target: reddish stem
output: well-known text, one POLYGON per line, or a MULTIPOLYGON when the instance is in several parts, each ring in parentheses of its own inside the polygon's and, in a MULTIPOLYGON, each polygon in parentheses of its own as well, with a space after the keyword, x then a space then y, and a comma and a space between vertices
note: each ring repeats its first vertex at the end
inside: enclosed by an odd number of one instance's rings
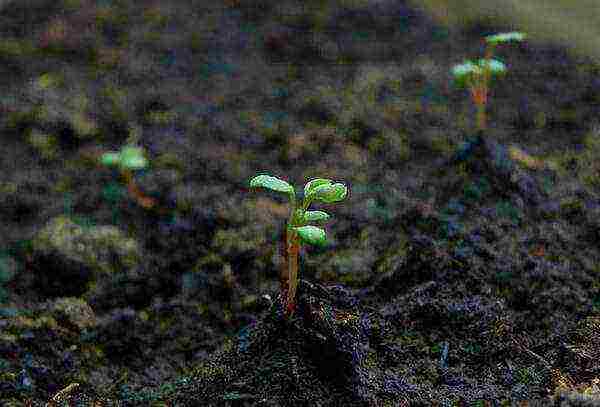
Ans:
POLYGON ((286 227, 285 236, 285 258, 284 269, 282 275, 282 287, 285 300, 285 313, 286 317, 290 316, 294 313, 295 307, 295 298, 298 280, 298 258, 300 246, 299 237, 292 229, 286 227))
POLYGON ((156 202, 153 198, 145 196, 139 189, 135 184, 131 173, 128 169, 123 172, 127 185, 129 194, 143 207, 147 209, 151 208, 155 206, 156 202))
POLYGON ((486 114, 485 109, 487 101, 487 88, 484 86, 480 86, 471 88, 471 92, 472 98, 476 106, 477 110, 477 130, 484 130, 486 127, 486 114))

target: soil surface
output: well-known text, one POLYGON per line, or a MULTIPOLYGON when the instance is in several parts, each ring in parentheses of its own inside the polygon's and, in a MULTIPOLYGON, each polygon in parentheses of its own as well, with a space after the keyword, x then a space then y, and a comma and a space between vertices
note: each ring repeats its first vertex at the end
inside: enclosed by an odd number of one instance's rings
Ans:
POLYGON ((479 24, 449 31, 402 1, 199 0, 193 1, 28 0, 13 2, 0 10, 0 400, 1 406, 414 406, 600 405, 600 139, 600 67, 555 45, 528 41, 499 47, 495 55, 507 65, 507 75, 492 82, 488 98, 486 130, 474 131, 475 109, 467 91, 452 85, 451 66, 483 55, 483 36, 520 28, 479 24), (324 177, 347 185, 350 194, 342 203, 311 205, 330 214, 326 247, 301 246, 297 308, 291 320, 282 318, 281 273, 285 258, 282 238, 289 213, 288 199, 281 194, 248 188, 251 177, 265 172, 294 184, 299 198, 307 180, 324 177), (144 149, 150 166, 130 173, 100 164, 101 155, 133 142, 144 149))

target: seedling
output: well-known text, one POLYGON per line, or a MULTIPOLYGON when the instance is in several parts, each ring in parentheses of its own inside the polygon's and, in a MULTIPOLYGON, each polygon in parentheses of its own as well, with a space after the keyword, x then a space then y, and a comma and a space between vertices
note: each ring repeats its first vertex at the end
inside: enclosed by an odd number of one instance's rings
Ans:
POLYGON ((493 58, 495 47, 499 44, 515 41, 522 41, 526 38, 525 34, 518 32, 508 32, 485 37, 485 41, 487 45, 484 59, 480 59, 476 61, 468 60, 452 68, 452 72, 456 85, 460 87, 468 87, 470 91, 472 99, 476 106, 477 110, 477 130, 485 130, 486 126, 486 109, 488 88, 491 77, 502 75, 506 73, 506 67, 503 62, 493 58))
POLYGON ((283 276, 287 276, 287 294, 285 288, 285 278, 282 289, 285 300, 285 316, 289 317, 293 314, 295 307, 295 296, 298 280, 298 256, 301 243, 322 246, 326 243, 325 229, 306 224, 310 222, 327 222, 331 216, 324 211, 308 211, 308 207, 312 202, 333 203, 344 200, 348 191, 346 186, 341 183, 335 183, 328 179, 314 179, 305 184, 304 191, 304 196, 301 207, 297 207, 294 188, 288 183, 276 177, 265 175, 258 175, 250 180, 250 188, 265 188, 288 195, 291 203, 290 217, 287 224, 285 236, 287 259, 283 276))
POLYGON ((145 196, 137 187, 133 179, 132 171, 144 169, 148 166, 148 161, 145 157, 143 148, 135 146, 134 144, 128 144, 119 151, 112 151, 102 154, 100 161, 103 165, 110 167, 118 166, 125 180, 128 188, 129 193, 143 208, 152 208, 156 203, 153 198, 145 196))

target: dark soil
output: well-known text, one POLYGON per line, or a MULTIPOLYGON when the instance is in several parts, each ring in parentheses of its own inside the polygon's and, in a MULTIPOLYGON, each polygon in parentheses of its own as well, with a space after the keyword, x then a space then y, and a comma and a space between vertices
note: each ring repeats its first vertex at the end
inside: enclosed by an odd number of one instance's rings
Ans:
POLYGON ((467 91, 451 85, 450 67, 483 52, 481 37, 519 27, 471 26, 450 32, 400 1, 199 0, 193 1, 28 0, 12 2, 0 11, 0 152, 0 405, 153 406, 437 406, 600 405, 600 161, 600 67, 551 44, 526 42, 499 48, 497 55, 508 67, 508 74, 490 87, 487 131, 473 132, 475 113, 467 91), (279 270, 288 205, 284 196, 249 189, 249 180, 261 172, 287 179, 299 191, 310 178, 328 178, 348 185, 349 198, 335 205, 312 205, 333 216, 327 226, 328 246, 301 248, 298 309, 290 321, 283 320, 279 270), (116 150, 134 138, 147 152, 151 167, 133 174, 138 195, 129 192, 122 174, 97 162, 102 151, 116 150))

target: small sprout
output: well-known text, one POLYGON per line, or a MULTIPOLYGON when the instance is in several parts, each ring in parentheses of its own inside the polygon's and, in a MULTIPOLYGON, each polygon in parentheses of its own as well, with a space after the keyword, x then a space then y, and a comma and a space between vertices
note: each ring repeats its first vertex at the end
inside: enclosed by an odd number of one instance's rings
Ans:
POLYGON ((140 205, 146 208, 152 208, 156 203, 154 199, 143 195, 139 189, 135 185, 131 172, 135 170, 145 169, 148 165, 148 161, 145 157, 143 148, 131 144, 125 146, 118 152, 112 151, 104 153, 100 158, 100 163, 108 167, 118 166, 126 180, 130 194, 137 200, 140 205))
POLYGON ((335 183, 331 180, 319 178, 309 181, 304 188, 304 197, 302 206, 297 208, 294 189, 290 184, 278 178, 267 175, 259 175, 250 180, 250 188, 262 187, 287 194, 291 200, 291 209, 286 231, 286 241, 287 261, 285 273, 288 277, 288 284, 286 296, 286 315, 292 315, 295 305, 295 293, 297 285, 298 259, 299 248, 301 243, 322 246, 326 243, 326 232, 320 227, 305 224, 311 222, 325 222, 330 219, 330 215, 322 211, 312 211, 306 210, 311 202, 333 203, 341 201, 346 198, 348 191, 346 186, 341 183, 335 183))
POLYGON ((101 158, 101 164, 108 166, 113 166, 117 165, 124 169, 131 170, 137 170, 146 168, 148 164, 147 160, 144 156, 142 148, 133 146, 126 146, 122 148, 120 152, 108 152, 103 154, 101 158))
POLYGON ((512 41, 523 41, 526 37, 525 33, 517 32, 509 32, 507 33, 502 33, 489 36, 485 37, 486 42, 489 44, 493 44, 504 43, 512 41))
POLYGON ((492 58, 494 49, 497 44, 513 41, 521 41, 525 38, 525 34, 518 32, 510 32, 484 37, 488 45, 485 54, 485 58, 474 61, 468 60, 452 67, 451 71, 454 78, 454 84, 458 87, 465 87, 469 88, 472 99, 476 106, 477 110, 477 129, 480 131, 486 129, 486 108, 489 83, 492 77, 506 73, 507 69, 504 63, 496 59, 492 58))

